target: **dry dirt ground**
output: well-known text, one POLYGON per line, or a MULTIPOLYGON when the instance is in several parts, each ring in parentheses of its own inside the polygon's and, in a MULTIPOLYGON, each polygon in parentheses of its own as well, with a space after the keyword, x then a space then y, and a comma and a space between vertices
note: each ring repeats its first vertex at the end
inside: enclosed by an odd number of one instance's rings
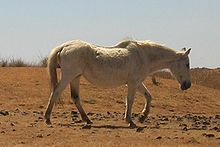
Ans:
POLYGON ((148 119, 142 124, 138 122, 138 116, 144 105, 144 97, 137 93, 133 108, 133 118, 139 127, 131 130, 123 120, 125 107, 126 87, 124 86, 114 89, 100 89, 88 83, 85 79, 81 78, 81 82, 80 93, 83 106, 94 124, 89 127, 85 127, 75 107, 70 98, 69 86, 67 87, 62 97, 63 104, 57 104, 53 110, 52 119, 52 126, 47 126, 44 121, 43 115, 45 111, 49 95, 48 76, 45 68, 0 68, 0 146, 136 146, 220 146, 220 92, 219 87, 214 89, 199 85, 193 84, 189 90, 183 92, 179 89, 179 85, 175 80, 159 78, 159 86, 153 85, 150 79, 144 81, 154 97, 151 112, 148 119))

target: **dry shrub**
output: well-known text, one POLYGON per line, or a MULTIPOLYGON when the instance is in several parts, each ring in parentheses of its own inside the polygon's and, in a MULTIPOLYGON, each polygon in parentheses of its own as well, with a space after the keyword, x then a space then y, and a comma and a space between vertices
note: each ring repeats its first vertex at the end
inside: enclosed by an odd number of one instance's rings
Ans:
POLYGON ((192 69, 191 72, 192 78, 192 82, 196 84, 201 85, 212 88, 216 89, 220 89, 220 69, 216 69, 200 68, 194 68, 196 69, 192 69))
POLYGON ((9 67, 25 67, 30 66, 28 64, 24 62, 21 58, 17 59, 14 59, 14 58, 10 60, 8 64, 9 67))
POLYGON ((47 62, 48 58, 46 57, 43 58, 42 57, 39 63, 39 66, 42 67, 47 67, 47 62))
POLYGON ((1 67, 22 67, 33 66, 30 64, 26 63, 20 58, 18 59, 13 58, 9 59, 1 59, 0 64, 1 67))
MULTIPOLYGON (((220 89, 220 68, 216 69, 200 68, 195 68, 190 70, 191 73, 192 83, 199 85, 200 85, 216 89, 220 89)), ((159 73, 155 73, 153 76, 167 79, 174 79, 174 77, 168 72, 157 72, 159 73)))
POLYGON ((8 65, 8 61, 4 59, 1 59, 0 62, 0 67, 6 67, 8 65))

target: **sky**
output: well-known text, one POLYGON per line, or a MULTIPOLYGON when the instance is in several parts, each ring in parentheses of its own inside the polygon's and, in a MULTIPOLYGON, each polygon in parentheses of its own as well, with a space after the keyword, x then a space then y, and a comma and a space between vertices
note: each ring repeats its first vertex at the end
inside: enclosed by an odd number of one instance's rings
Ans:
POLYGON ((37 62, 50 53, 51 49, 66 41, 78 39, 103 46, 108 46, 113 45, 122 40, 128 38, 132 38, 138 40, 149 40, 164 44, 168 47, 178 50, 184 47, 192 49, 190 56, 191 67, 202 67, 213 68, 220 67, 220 0, 130 0, 0 0, 0 59, 16 58, 20 58, 28 62, 37 62))

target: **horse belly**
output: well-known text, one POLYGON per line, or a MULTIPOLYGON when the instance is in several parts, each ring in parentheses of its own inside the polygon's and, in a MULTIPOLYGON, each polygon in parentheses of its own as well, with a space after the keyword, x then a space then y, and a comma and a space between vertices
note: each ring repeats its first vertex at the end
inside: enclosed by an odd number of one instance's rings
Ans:
POLYGON ((127 83, 127 74, 125 72, 108 70, 103 71, 103 70, 92 71, 86 70, 85 71, 83 74, 84 77, 91 83, 97 86, 105 88, 112 88, 117 87, 123 85, 127 83))

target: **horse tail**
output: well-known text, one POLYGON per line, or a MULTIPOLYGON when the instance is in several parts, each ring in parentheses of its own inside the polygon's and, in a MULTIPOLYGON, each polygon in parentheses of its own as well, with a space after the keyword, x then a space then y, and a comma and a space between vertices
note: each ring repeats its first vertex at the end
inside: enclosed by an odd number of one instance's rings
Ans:
POLYGON ((53 92, 54 91, 56 87, 58 82, 57 73, 56 69, 58 65, 59 54, 61 51, 63 47, 57 47, 55 48, 54 48, 51 52, 48 57, 47 66, 49 77, 51 92, 53 92))

